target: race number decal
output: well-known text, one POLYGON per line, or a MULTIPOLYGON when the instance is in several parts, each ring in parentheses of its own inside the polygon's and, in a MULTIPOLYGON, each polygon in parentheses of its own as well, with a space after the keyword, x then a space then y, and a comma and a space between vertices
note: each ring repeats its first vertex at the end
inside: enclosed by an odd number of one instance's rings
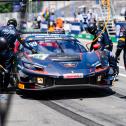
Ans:
POLYGON ((30 42, 29 45, 33 47, 37 46, 37 42, 30 42))

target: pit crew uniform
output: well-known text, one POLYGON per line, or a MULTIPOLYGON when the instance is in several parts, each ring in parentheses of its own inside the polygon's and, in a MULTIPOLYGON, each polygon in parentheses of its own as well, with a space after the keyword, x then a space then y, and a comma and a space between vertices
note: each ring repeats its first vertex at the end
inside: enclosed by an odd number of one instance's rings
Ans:
POLYGON ((122 51, 123 49, 124 53, 123 51, 123 57, 125 69, 126 69, 126 30, 122 32, 121 31, 120 36, 118 42, 117 49, 115 54, 117 62, 118 62, 120 54, 122 51))
POLYGON ((94 36, 94 40, 93 38, 94 42, 91 44, 90 51, 94 50, 93 49, 93 45, 97 43, 100 43, 101 47, 101 50, 104 50, 106 48, 110 51, 112 51, 113 47, 113 44, 109 37, 107 32, 106 31, 101 34, 102 31, 100 30, 96 30, 94 36), (97 38, 97 39, 96 40, 96 38, 97 38))
MULTIPOLYGON (((0 51, 0 63, 7 71, 8 69, 8 73, 5 74, 4 83, 4 88, 6 89, 8 87, 10 80, 10 72, 13 64, 14 54, 14 46, 16 39, 27 48, 35 52, 36 51, 32 50, 32 47, 28 46, 22 41, 21 40, 20 35, 16 28, 12 25, 6 25, 8 26, 4 26, 0 27, 0 37, 2 37, 6 39, 8 44, 8 48, 4 50, 0 51)), ((0 83, 2 83, 1 81, 0 83)))

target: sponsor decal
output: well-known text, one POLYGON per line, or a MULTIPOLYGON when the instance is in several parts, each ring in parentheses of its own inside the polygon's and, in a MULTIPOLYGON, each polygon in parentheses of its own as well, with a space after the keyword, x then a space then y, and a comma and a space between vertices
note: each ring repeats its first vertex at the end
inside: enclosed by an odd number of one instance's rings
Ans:
POLYGON ((64 67, 69 68, 77 67, 76 66, 76 64, 74 63, 68 63, 64 64, 64 67))
POLYGON ((83 73, 70 73, 66 74, 63 74, 63 78, 66 79, 72 79, 79 78, 83 78, 83 73))
POLYGON ((39 78, 38 76, 37 81, 38 84, 43 84, 43 78, 39 78))
POLYGON ((29 57, 32 57, 37 59, 44 60, 48 57, 48 54, 30 54, 29 57))

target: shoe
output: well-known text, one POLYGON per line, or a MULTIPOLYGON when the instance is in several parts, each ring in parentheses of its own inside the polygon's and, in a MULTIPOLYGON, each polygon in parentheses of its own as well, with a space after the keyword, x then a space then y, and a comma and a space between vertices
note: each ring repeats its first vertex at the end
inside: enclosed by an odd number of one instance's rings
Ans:
POLYGON ((114 77, 114 81, 118 81, 119 80, 118 75, 114 77))

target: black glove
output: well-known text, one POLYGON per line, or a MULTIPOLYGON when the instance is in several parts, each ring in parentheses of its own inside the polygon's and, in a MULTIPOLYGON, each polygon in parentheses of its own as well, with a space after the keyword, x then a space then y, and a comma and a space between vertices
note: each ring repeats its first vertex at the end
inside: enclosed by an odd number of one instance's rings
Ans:
POLYGON ((115 58, 115 59, 118 64, 120 59, 121 58, 117 57, 115 58))
POLYGON ((37 51, 33 49, 31 50, 34 55, 35 53, 36 55, 37 51))
POLYGON ((106 44, 105 49, 109 49, 109 47, 111 46, 107 45, 106 44))

